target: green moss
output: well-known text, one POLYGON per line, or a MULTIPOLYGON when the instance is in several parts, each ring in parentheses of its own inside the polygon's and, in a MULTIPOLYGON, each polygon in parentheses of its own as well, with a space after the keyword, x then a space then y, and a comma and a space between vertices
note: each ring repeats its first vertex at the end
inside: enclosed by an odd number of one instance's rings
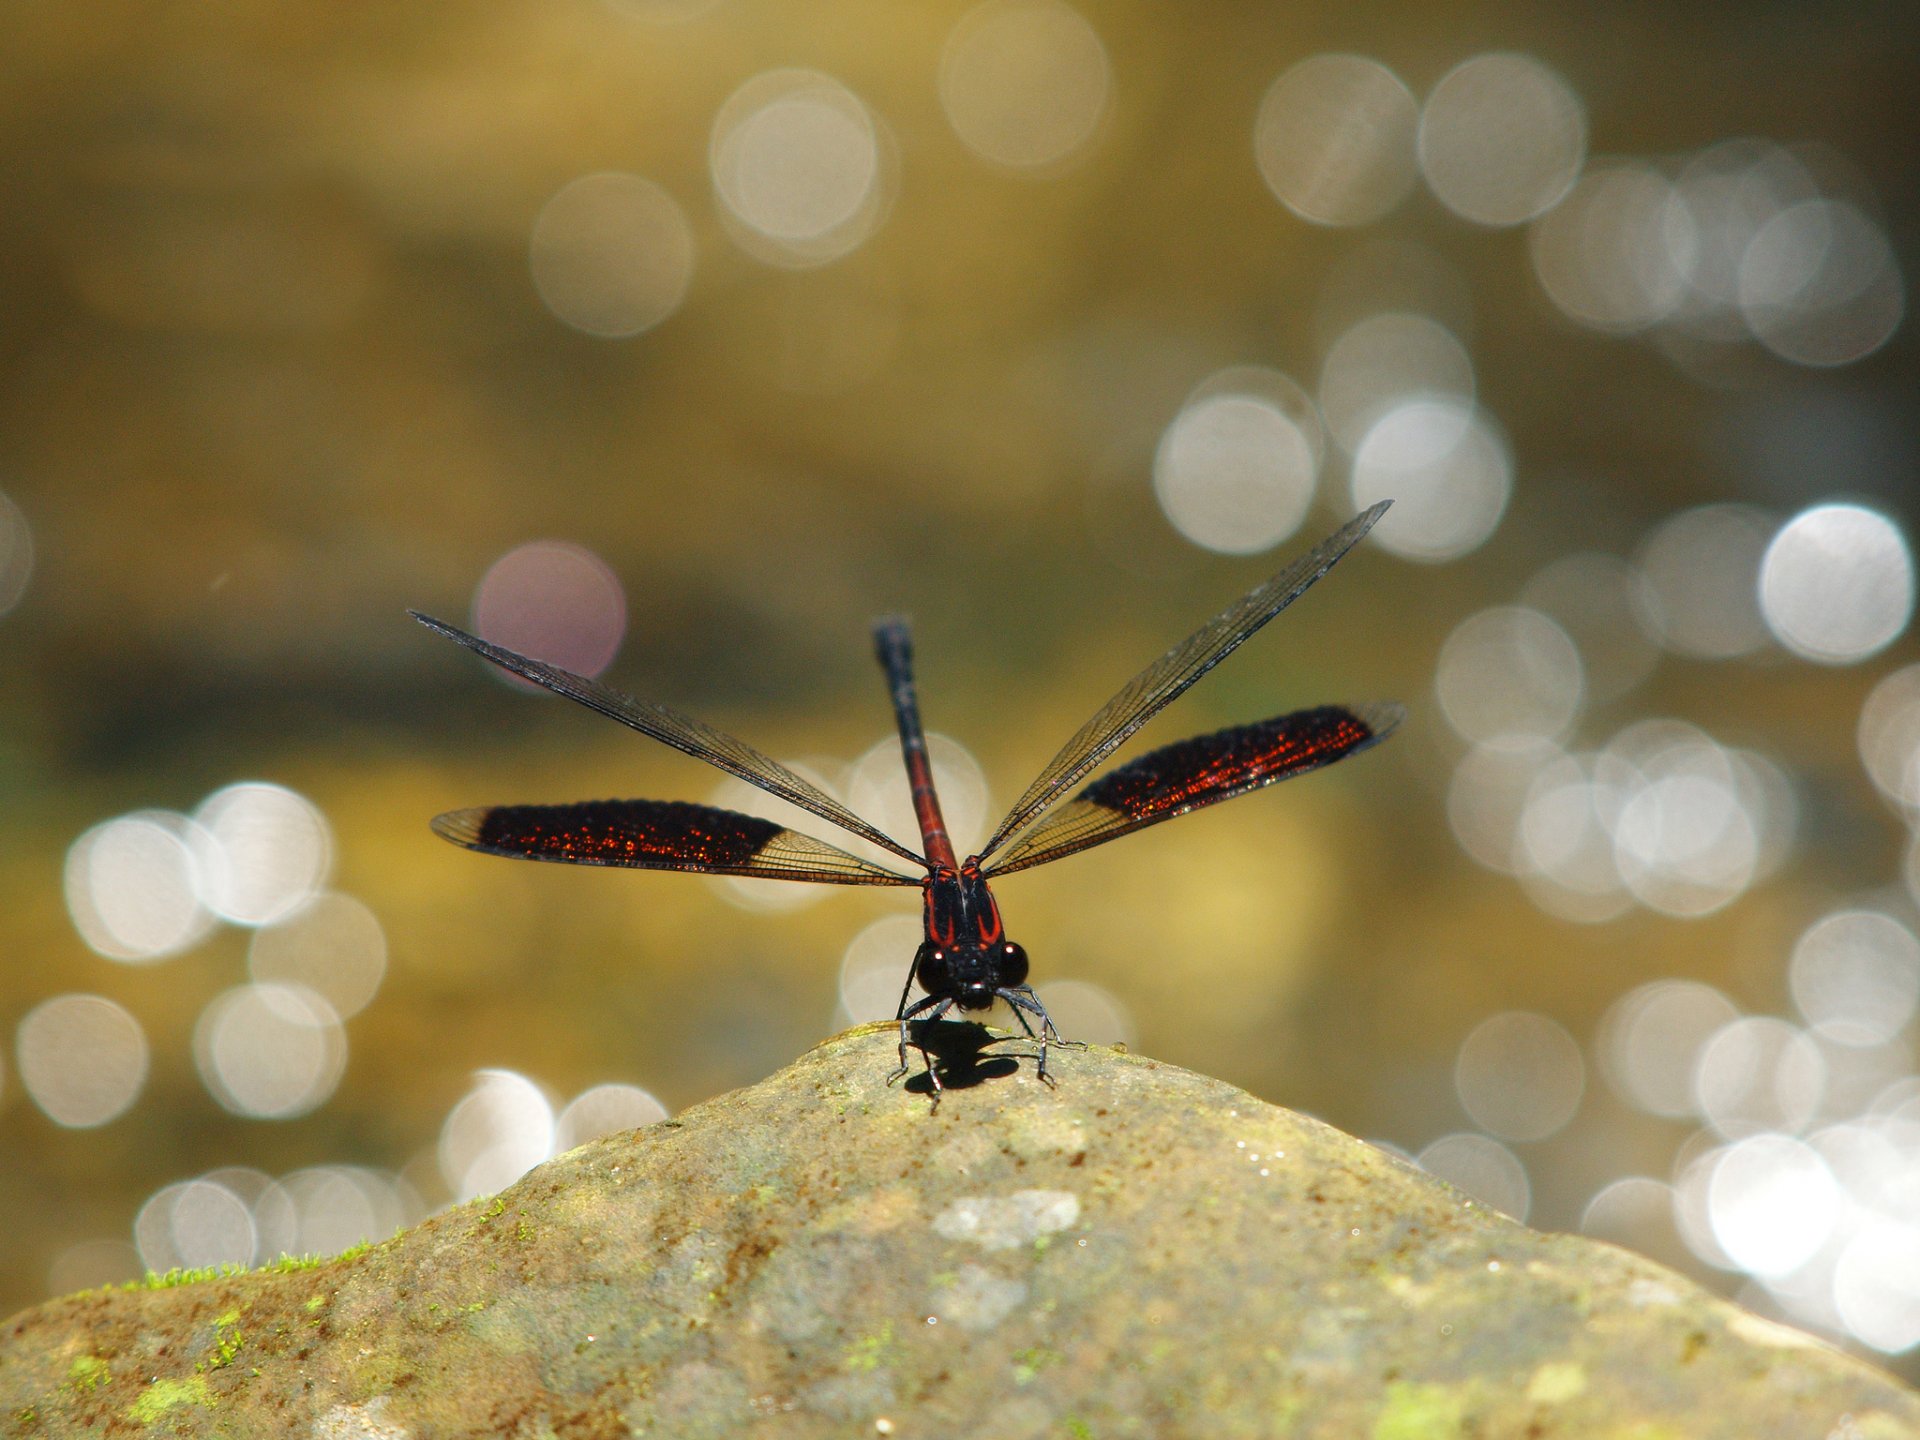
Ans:
POLYGON ((108 1364, 97 1356, 85 1355, 76 1358, 70 1367, 67 1376, 67 1385, 77 1394, 87 1394, 111 1380, 108 1364))
POLYGON ((1464 1399, 1457 1391, 1442 1385, 1396 1382, 1389 1386, 1386 1404, 1376 1419, 1372 1432, 1372 1440, 1452 1440, 1464 1434, 1463 1423, 1464 1399))
POLYGON ((233 1279, 252 1274, 286 1274, 312 1270, 336 1262, 351 1260, 374 1249, 373 1242, 363 1242, 332 1256, 318 1255, 283 1256, 252 1269, 244 1265, 230 1264, 197 1268, 176 1267, 164 1272, 149 1272, 140 1279, 126 1282, 118 1288, 124 1291, 161 1290, 219 1280, 233 1279))
POLYGON ((1068 1435, 1074 1440, 1092 1440, 1093 1432, 1089 1424, 1083 1420, 1074 1417, 1070 1417, 1062 1422, 1068 1435))
POLYGON ((886 1324, 877 1334, 864 1337, 856 1341, 848 1350, 843 1363, 847 1370, 855 1372, 867 1372, 876 1369, 887 1357, 889 1351, 893 1348, 894 1334, 891 1324, 886 1324))
POLYGON ((531 1243, 536 1237, 536 1233, 534 1228, 523 1215, 517 1222, 514 1233, 516 1239, 523 1243, 531 1243))
POLYGON ((285 1256, 260 1267, 255 1273, 293 1273, 315 1269, 328 1264, 350 1261, 375 1249, 374 1241, 363 1241, 332 1256, 319 1255, 285 1256))
POLYGON ((182 1379, 157 1379, 125 1410, 125 1417, 137 1424, 146 1425, 157 1422, 167 1411, 183 1405, 212 1408, 217 1402, 204 1377, 198 1374, 182 1379))
POLYGON ((234 1264, 191 1269, 175 1267, 163 1273, 149 1272, 141 1279, 127 1282, 121 1288, 129 1291, 169 1289, 213 1280, 232 1279, 249 1273, 246 1266, 234 1264))
POLYGON ((1036 1346, 1014 1354, 1014 1375, 1015 1383, 1023 1386, 1030 1383, 1044 1370, 1063 1362, 1064 1356, 1059 1352, 1045 1346, 1036 1346))
POLYGON ((307 1299, 304 1303, 304 1308, 310 1313, 320 1310, 328 1302, 325 1293, 317 1293, 307 1299))
POLYGON ((207 1369, 214 1370, 224 1368, 234 1360, 244 1344, 244 1336, 238 1328, 239 1313, 235 1309, 217 1318, 215 1322, 216 1333, 214 1347, 204 1364, 207 1369))

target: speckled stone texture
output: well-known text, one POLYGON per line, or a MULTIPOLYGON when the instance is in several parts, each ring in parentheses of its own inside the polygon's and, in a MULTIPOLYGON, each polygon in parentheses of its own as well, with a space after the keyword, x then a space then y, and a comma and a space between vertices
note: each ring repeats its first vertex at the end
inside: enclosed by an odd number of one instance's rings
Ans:
POLYGON ((310 1270, 66 1297, 0 1326, 0 1431, 8 1435, 294 1436, 330 1440, 454 1437, 1144 1437, 1584 1437, 1872 1440, 1920 1436, 1920 1398, 1870 1367, 1718 1300, 1655 1264, 1598 1243, 1526 1230, 1385 1153, 1210 1078, 1100 1048, 1057 1054, 1058 1090, 1037 1084, 1031 1063, 969 1057, 982 1031, 946 1029, 956 1082, 936 1109, 923 1089, 885 1084, 895 1059, 892 1027, 869 1025, 834 1038, 770 1079, 645 1130, 597 1140, 543 1166, 500 1195, 451 1210, 374 1249, 310 1270))

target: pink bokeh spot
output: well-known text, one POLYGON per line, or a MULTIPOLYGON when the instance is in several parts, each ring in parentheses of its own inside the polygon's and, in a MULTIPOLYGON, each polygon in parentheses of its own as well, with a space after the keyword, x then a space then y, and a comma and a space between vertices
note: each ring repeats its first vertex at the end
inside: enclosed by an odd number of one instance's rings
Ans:
POLYGON ((477 586, 472 607, 473 630, 486 640, 583 675, 597 676, 611 664, 625 635, 627 602, 620 582, 605 562, 584 547, 563 541, 540 540, 519 546, 497 559, 477 586))

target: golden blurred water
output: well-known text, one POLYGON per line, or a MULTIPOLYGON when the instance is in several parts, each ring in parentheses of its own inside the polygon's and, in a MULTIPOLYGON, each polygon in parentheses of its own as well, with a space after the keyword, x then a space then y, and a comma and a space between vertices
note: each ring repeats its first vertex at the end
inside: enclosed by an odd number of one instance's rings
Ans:
MULTIPOLYGON (((849 765, 891 729, 865 626, 886 611, 914 615, 927 723, 967 747, 1002 805, 1118 682, 1379 488, 1401 500, 1386 545, 1368 548, 1156 725, 1160 741, 1321 701, 1398 697, 1412 707, 1386 748, 1326 774, 1009 882, 1000 897, 1040 981, 1098 985, 1145 1049, 1414 1151, 1476 1124, 1455 1085, 1455 1056, 1477 1025, 1507 1011, 1548 1016, 1587 1051, 1590 1074, 1572 1122, 1518 1142, 1536 1224, 1571 1227, 1610 1181, 1676 1177, 1689 1123, 1652 1115, 1601 1081, 1592 1049, 1603 1012, 1636 985, 1666 976, 1717 987, 1744 1013, 1794 1018, 1787 966, 1807 927, 1844 903, 1913 923, 1904 766, 1913 733, 1891 698, 1864 764, 1855 732, 1868 692, 1914 656, 1910 615, 1915 352, 1902 318, 1914 217, 1913 25, 1898 12, 482 3, 17 9, 0 59, 0 1313, 129 1264, 141 1206, 165 1187, 225 1167, 281 1178, 319 1165, 402 1176, 407 1205, 445 1199, 442 1124, 486 1068, 528 1077, 555 1109, 603 1083, 643 1086, 671 1108, 759 1077, 835 1025, 843 952, 912 892, 836 892, 798 910, 741 909, 716 881, 516 865, 453 850, 425 828, 464 804, 630 795, 708 800, 716 776, 550 698, 495 684, 403 615, 409 605, 465 622, 481 579, 510 552, 547 541, 578 548, 625 594, 625 639, 611 681, 819 768, 849 765), (287 786, 331 830, 328 885, 378 919, 385 978, 344 1025, 345 1068, 314 1108, 274 1120, 222 1109, 194 1028, 222 992, 247 983, 249 930, 209 917, 204 939, 146 965, 90 950, 68 909, 69 848, 102 821, 172 810, 243 780, 287 786), (1549 746, 1647 873, 1504 874, 1475 862, 1450 826, 1470 741, 1549 746), (96 994, 139 1023, 150 1070, 130 1108, 98 1128, 62 1129, 32 1094, 19 1025, 47 999, 96 994), (1708 739, 1675 774, 1622 781, 1607 746, 1637 720, 1683 719, 1708 739), (1867 538, 1824 568, 1816 535, 1756 587, 1757 546, 1827 501, 1867 538), (1535 606, 1435 692, 1443 645, 1480 611, 1535 606), (1713 746, 1745 747, 1785 779, 1768 810, 1713 746), (1718 803, 1738 832, 1681 854, 1674 832, 1718 803), (1403 346, 1357 373, 1368 335, 1426 336, 1443 381, 1403 346), (1755 528, 1746 550, 1674 542, 1734 512, 1755 528)), ((1866 1059, 1835 1051, 1823 1122, 1849 1121, 1913 1069, 1911 1023, 1866 1059)), ((1897 1323, 1802 1307, 1794 1318, 1896 1350, 1897 1323)))

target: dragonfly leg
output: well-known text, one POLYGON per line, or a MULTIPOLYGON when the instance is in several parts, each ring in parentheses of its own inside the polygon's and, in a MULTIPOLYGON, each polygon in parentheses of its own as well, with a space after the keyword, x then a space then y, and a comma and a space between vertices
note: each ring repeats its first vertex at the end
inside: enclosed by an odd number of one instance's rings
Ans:
POLYGON ((1026 1018, 1022 1008, 1009 997, 1007 997, 1010 1012, 1023 1029, 1028 1038, 1038 1041, 1040 1038, 1026 1018))
POLYGON ((1054 1083, 1047 1067, 1048 1050, 1050 1045, 1056 1044, 1070 1048, 1085 1048, 1085 1042, 1064 1040, 1060 1035, 1044 1007, 1031 987, 1023 985, 1015 987, 1002 987, 995 992, 1008 1003, 1030 1036, 1034 1033, 1022 1012, 1029 1012, 1038 1017, 1041 1023, 1039 1036, 1038 1077, 1050 1086, 1054 1083))
POLYGON ((917 964, 910 964, 901 996, 896 1009, 896 1020, 903 1019, 908 1015, 908 999, 915 979, 917 968, 917 964))
POLYGON ((932 1023, 942 1018, 956 1003, 952 997, 927 996, 910 1007, 905 1008, 900 1015, 899 1067, 888 1079, 888 1085, 908 1074, 907 1051, 911 1042, 919 1050, 925 1063, 927 1076, 936 1095, 943 1088, 938 1078, 932 1057, 925 1045, 910 1041, 911 1028, 920 1012, 931 1010, 919 1023, 932 1023))

